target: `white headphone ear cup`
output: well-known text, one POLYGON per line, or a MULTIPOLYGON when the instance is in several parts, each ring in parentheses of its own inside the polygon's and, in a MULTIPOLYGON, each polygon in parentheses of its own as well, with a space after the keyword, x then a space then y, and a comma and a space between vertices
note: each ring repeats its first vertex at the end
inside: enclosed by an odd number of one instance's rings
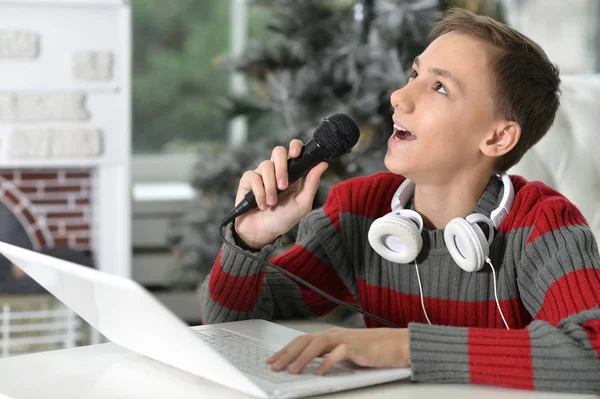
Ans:
POLYGON ((472 225, 463 218, 455 218, 449 222, 444 231, 444 239, 451 256, 460 268, 468 272, 474 272, 480 270, 489 254, 489 248, 487 240, 481 228, 477 224, 472 225))
POLYGON ((413 261, 418 255, 422 247, 422 239, 420 231, 413 221, 408 218, 391 213, 374 221, 369 230, 368 237, 371 247, 383 258, 395 263, 408 263, 413 261))

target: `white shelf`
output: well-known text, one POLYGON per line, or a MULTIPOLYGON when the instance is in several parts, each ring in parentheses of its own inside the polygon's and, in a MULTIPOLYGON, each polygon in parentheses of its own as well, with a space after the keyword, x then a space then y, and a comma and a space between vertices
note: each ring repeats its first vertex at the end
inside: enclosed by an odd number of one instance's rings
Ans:
POLYGON ((189 183, 183 182, 159 182, 155 183, 134 183, 133 196, 136 203, 148 202, 181 201, 189 201, 194 199, 196 195, 194 190, 189 183))

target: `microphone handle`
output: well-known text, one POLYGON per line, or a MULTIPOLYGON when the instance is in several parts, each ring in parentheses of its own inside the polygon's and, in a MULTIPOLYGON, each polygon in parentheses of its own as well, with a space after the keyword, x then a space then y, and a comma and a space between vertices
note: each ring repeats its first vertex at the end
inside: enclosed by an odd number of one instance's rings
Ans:
MULTIPOLYGON (((288 186, 294 183, 295 181, 304 176, 315 166, 321 162, 329 159, 328 153, 312 138, 307 144, 302 147, 299 157, 288 159, 288 186)), ((253 192, 248 192, 239 204, 222 219, 221 226, 227 225, 237 217, 255 208, 258 206, 253 192)), ((277 190, 278 193, 282 190, 277 190)))

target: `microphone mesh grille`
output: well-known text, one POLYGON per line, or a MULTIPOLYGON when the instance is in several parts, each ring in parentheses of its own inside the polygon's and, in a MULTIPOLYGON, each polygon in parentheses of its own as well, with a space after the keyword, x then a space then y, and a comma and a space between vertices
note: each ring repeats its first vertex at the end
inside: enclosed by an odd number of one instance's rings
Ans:
POLYGON ((358 124, 348 115, 340 113, 341 114, 335 114, 323 121, 316 130, 313 137, 316 142, 328 153, 330 158, 336 158, 350 151, 353 146, 357 143, 360 136, 360 130, 358 124))

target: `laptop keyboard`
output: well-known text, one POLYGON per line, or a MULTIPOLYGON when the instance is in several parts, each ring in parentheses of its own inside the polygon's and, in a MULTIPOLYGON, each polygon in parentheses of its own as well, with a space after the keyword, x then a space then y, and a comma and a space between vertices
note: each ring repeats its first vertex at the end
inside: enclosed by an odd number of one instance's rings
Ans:
MULTIPOLYGON (((273 383, 293 382, 296 381, 324 377, 314 374, 321 362, 314 360, 308 364, 301 374, 291 374, 285 370, 278 372, 272 371, 269 364, 265 360, 276 352, 259 341, 246 337, 224 329, 211 329, 209 330, 199 330, 195 331, 202 339, 244 373, 261 378, 273 383)), ((357 371, 352 369, 343 367, 338 365, 332 368, 325 376, 335 376, 352 374, 357 371)))

